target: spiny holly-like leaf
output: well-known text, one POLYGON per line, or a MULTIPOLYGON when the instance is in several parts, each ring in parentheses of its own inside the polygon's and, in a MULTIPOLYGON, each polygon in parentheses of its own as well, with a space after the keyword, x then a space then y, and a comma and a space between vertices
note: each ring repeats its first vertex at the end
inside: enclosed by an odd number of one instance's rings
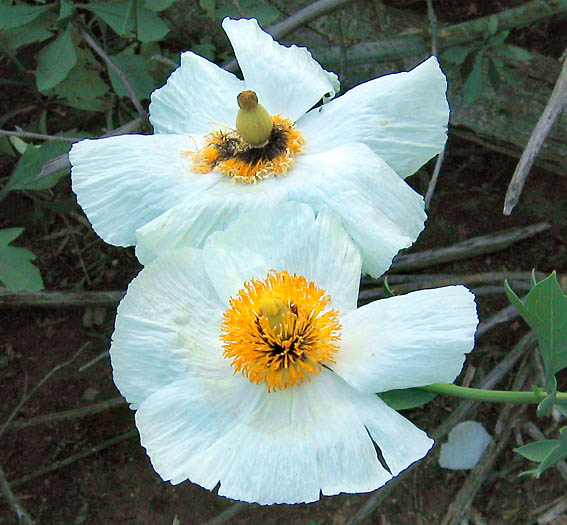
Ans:
POLYGON ((547 384, 553 375, 567 366, 567 297, 560 288, 555 271, 546 278, 535 284, 522 302, 506 282, 506 294, 513 305, 517 308, 520 314, 536 333, 543 361, 547 384))
POLYGON ((37 291, 43 289, 43 282, 39 271, 30 261, 35 259, 35 255, 30 251, 24 248, 14 247, 7 245, 22 233, 23 228, 10 228, 0 230, 0 281, 8 288, 12 290, 22 290, 37 291))

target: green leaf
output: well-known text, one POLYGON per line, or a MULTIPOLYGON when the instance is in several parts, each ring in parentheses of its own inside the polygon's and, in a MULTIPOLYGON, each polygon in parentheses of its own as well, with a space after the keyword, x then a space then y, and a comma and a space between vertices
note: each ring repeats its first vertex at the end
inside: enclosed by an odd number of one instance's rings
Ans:
POLYGON ((496 62, 495 62, 491 56, 488 62, 488 77, 491 84, 493 88, 497 93, 500 88, 501 83, 500 76, 496 62))
POLYGON ((509 299, 524 319, 536 333, 543 362, 547 385, 551 380, 553 375, 567 366, 567 296, 562 292, 555 271, 546 278, 537 283, 530 291, 522 302, 506 283, 505 289, 509 299))
POLYGON ((75 10, 75 6, 71 3, 66 0, 60 0, 60 8, 58 20, 61 21, 66 19, 72 16, 75 10))
POLYGON ((482 87, 482 68, 483 52, 479 51, 475 57, 473 67, 464 84, 464 98, 466 103, 470 104, 474 103, 480 94, 482 87))
POLYGON ((521 455, 528 460, 540 463, 558 446, 558 440, 543 440, 524 445, 513 449, 515 452, 521 455))
POLYGON ((529 51, 514 45, 508 44, 498 49, 498 53, 502 56, 516 62, 525 62, 529 61, 533 59, 533 54, 529 51))
POLYGON ((240 10, 231 2, 221 3, 222 4, 217 3, 217 8, 215 11, 215 17, 221 19, 225 17, 236 18, 256 18, 261 26, 270 25, 281 15, 280 11, 274 7, 269 5, 261 5, 255 0, 240 0, 239 4, 240 10))
POLYGON ((426 404, 436 397, 437 393, 428 392, 413 388, 408 389, 400 389, 384 392, 379 394, 379 397, 391 407, 396 410, 403 410, 422 406, 426 404))
POLYGON ((199 0, 199 4, 201 8, 201 9, 205 10, 206 14, 211 18, 213 18, 215 14, 216 8, 216 0, 199 0))
POLYGON ((38 190, 50 188, 55 185, 61 176, 68 172, 67 168, 38 179, 38 175, 44 163, 49 159, 68 152, 72 143, 64 142, 48 142, 38 147, 34 146, 28 146, 2 191, 3 195, 9 191, 18 190, 38 190))
POLYGON ((71 26, 70 26, 54 40, 44 47, 37 55, 38 66, 36 74, 36 83, 39 90, 44 91, 48 90, 63 81, 69 72, 77 62, 77 55, 74 43, 71 34, 71 26))
POLYGON ((55 18, 52 12, 47 12, 35 20, 25 25, 5 31, 0 31, 0 46, 10 51, 14 52, 23 46, 38 42, 42 42, 52 37, 53 33, 48 29, 51 25, 55 18))
MULTIPOLYGON (((157 87, 156 82, 149 72, 149 64, 147 59, 139 55, 128 54, 128 50, 111 57, 112 60, 116 65, 124 74, 132 86, 137 96, 141 99, 148 99, 151 92, 157 87)), ((129 95, 124 85, 118 76, 112 69, 108 68, 110 79, 115 92, 120 96, 128 97, 129 95)))
POLYGON ((79 49, 78 60, 76 65, 69 73, 63 82, 60 83, 47 94, 60 97, 65 104, 76 109, 91 111, 104 111, 108 109, 110 104, 110 99, 104 97, 110 92, 110 86, 101 78, 96 66, 96 61, 90 51, 86 49, 79 49))
POLYGON ((457 65, 462 65, 468 56, 474 49, 473 47, 469 46, 456 46, 449 48, 442 52, 441 58, 457 65))
POLYGON ((85 4, 84 7, 88 9, 97 15, 119 35, 129 37, 134 37, 135 23, 135 19, 132 12, 130 3, 126 0, 121 2, 101 2, 85 4))
POLYGON ((0 281, 8 288, 12 290, 22 290, 37 291, 43 289, 43 283, 40 272, 30 261, 35 259, 35 255, 30 251, 24 248, 12 247, 7 245, 22 233, 23 228, 10 228, 8 229, 0 230, 0 281))
POLYGON ((162 11, 168 8, 176 2, 176 0, 144 0, 143 5, 146 9, 157 12, 162 11))
POLYGON ((487 27, 489 35, 495 35, 498 29, 499 22, 498 17, 494 14, 489 17, 488 25, 487 27))
POLYGON ((508 37, 510 33, 511 32, 507 30, 499 33, 495 35, 490 37, 487 41, 485 45, 485 47, 497 47, 501 46, 508 37))
POLYGON ((20 27, 31 22, 37 18, 43 13, 53 8, 53 5, 40 6, 22 5, 15 5, 11 6, 3 4, 0 4, 0 31, 3 31, 15 28, 20 27))
POLYGON ((545 456, 536 469, 526 472, 533 475, 538 478, 547 470, 560 461, 567 458, 567 427, 563 427, 560 431, 559 438, 555 447, 545 456))
POLYGON ((169 32, 169 28, 165 22, 154 12, 146 9, 142 6, 141 2, 138 2, 137 7, 137 38, 142 42, 152 42, 161 40, 169 32))

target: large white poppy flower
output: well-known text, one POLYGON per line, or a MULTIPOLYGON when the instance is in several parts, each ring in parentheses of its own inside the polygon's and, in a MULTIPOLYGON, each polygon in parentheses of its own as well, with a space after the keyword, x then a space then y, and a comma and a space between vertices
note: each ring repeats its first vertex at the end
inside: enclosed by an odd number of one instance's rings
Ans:
POLYGON ((361 263, 360 253, 337 219, 325 206, 316 217, 309 206, 291 202, 273 209, 245 213, 224 231, 212 234, 201 249, 187 248, 169 252, 146 266, 130 285, 118 311, 111 349, 111 357, 115 383, 136 412, 136 424, 156 472, 174 484, 189 480, 211 490, 220 483, 219 494, 234 499, 264 504, 311 502, 323 495, 374 490, 426 455, 434 441, 383 402, 375 392, 453 381, 461 370, 465 356, 473 347, 477 318, 474 297, 463 285, 421 291, 374 302, 356 309, 361 263))
POLYGON ((434 56, 410 71, 382 77, 362 84, 319 108, 310 109, 323 98, 332 98, 339 87, 336 75, 322 69, 305 48, 282 46, 261 30, 255 20, 223 20, 223 26, 233 46, 244 80, 191 52, 182 53, 180 66, 169 78, 166 85, 151 94, 150 116, 156 135, 129 135, 82 141, 74 145, 70 154, 73 188, 95 231, 108 243, 125 246, 137 244, 137 255, 145 265, 165 249, 186 245, 200 247, 209 233, 223 228, 244 211, 288 201, 304 202, 318 210, 325 204, 340 216, 344 226, 363 252, 363 269, 374 276, 384 273, 396 252, 412 244, 423 228, 425 217, 423 199, 402 180, 440 152, 445 142, 449 111, 446 96, 446 80, 434 56), (258 126, 263 130, 254 146, 242 139, 258 126), (250 115, 251 121, 244 121, 236 131, 239 106, 237 98, 242 93, 240 113, 250 115), (274 119, 267 131, 262 127, 271 115, 274 119))

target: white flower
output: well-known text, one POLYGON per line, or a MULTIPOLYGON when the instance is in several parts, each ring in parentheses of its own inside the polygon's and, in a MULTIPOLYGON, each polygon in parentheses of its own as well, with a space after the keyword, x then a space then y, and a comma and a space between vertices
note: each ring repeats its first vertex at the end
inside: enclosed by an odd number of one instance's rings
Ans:
POLYGON ((474 297, 463 285, 422 291, 378 301, 356 308, 361 265, 360 254, 334 214, 324 207, 316 218, 308 205, 292 203, 243 215, 222 232, 212 234, 201 249, 187 248, 171 251, 151 263, 133 280, 118 310, 111 351, 114 380, 136 413, 136 424, 156 472, 174 485, 189 480, 211 490, 220 482, 219 495, 262 504, 311 502, 323 495, 374 490, 426 455, 434 441, 373 393, 452 381, 460 372, 466 353, 472 350, 477 319, 474 297))
POLYGON ((331 98, 339 88, 337 76, 322 69, 305 48, 282 46, 261 30, 255 20, 224 20, 223 26, 231 42, 244 77, 244 81, 192 52, 182 53, 180 66, 170 77, 166 85, 152 93, 150 116, 155 135, 130 135, 82 141, 74 145, 70 154, 73 188, 95 231, 108 243, 124 246, 137 244, 137 255, 145 265, 165 249, 186 245, 200 247, 209 233, 222 229, 243 211, 272 206, 285 201, 304 202, 319 210, 324 204, 340 215, 343 225, 363 252, 363 270, 375 276, 384 273, 396 252, 412 244, 423 228, 426 217, 422 198, 401 179, 411 174, 444 148, 449 110, 446 98, 446 80, 434 56, 408 72, 389 75, 364 83, 319 108, 310 109, 323 98, 331 98), (248 89, 254 91, 261 105, 274 117, 274 127, 267 146, 251 147, 234 128, 239 107, 236 97, 248 89))

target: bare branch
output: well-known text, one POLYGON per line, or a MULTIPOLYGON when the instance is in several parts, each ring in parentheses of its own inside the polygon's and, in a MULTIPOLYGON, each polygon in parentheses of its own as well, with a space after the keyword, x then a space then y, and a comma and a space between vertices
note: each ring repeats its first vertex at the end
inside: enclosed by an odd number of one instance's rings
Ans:
POLYGON ((524 150, 510 182, 506 194, 503 213, 509 216, 518 202, 524 186, 527 177, 537 155, 551 128, 559 115, 567 103, 567 59, 565 57, 561 71, 548 102, 524 150))
POLYGON ((228 522, 233 518, 239 513, 246 508, 247 504, 243 502, 238 502, 233 504, 227 508, 215 517, 207 522, 206 521, 206 525, 221 525, 228 522))
POLYGON ((102 48, 86 30, 82 30, 81 35, 86 42, 107 64, 117 75, 121 80, 141 118, 147 118, 147 113, 142 106, 135 92, 130 83, 124 74, 114 63, 102 48))
POLYGON ((79 306, 83 307, 92 306, 102 306, 115 307, 125 294, 125 291, 50 291, 29 292, 23 291, 13 291, 6 289, 0 289, 0 307, 18 307, 22 306, 47 307, 60 307, 79 306))
POLYGON ((73 137, 68 137, 53 135, 48 135, 30 132, 26 132, 22 130, 15 131, 11 131, 5 130, 0 129, 0 135, 11 136, 40 140, 52 141, 71 142, 75 142, 81 140, 81 138, 73 137))
POLYGON ((27 512, 24 508, 20 503, 13 493, 7 480, 3 469, 0 464, 0 489, 6 500, 10 505, 14 511, 20 523, 24 525, 32 525, 33 521, 27 512))

